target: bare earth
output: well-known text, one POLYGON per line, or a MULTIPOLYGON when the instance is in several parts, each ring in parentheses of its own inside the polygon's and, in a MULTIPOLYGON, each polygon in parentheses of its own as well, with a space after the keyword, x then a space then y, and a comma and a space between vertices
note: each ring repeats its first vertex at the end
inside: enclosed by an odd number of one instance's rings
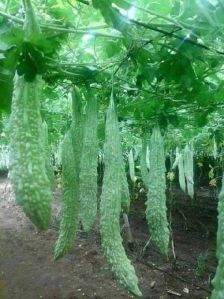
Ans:
MULTIPOLYGON (((97 224, 92 234, 88 236, 79 230, 77 239, 70 254, 55 263, 53 259, 53 254, 58 232, 58 225, 56 221, 48 231, 39 233, 24 215, 20 208, 15 205, 8 180, 0 177, 0 299, 70 299, 93 298, 97 299, 104 298, 112 299, 117 298, 134 298, 131 294, 120 286, 118 282, 114 279, 104 258, 100 246, 100 238, 97 224)), ((148 239, 146 223, 143 216, 143 205, 139 204, 130 216, 132 230, 136 243, 132 250, 127 248, 127 253, 134 265, 139 279, 139 285, 145 298, 155 299, 190 298, 204 299, 209 297, 211 274, 208 269, 201 278, 195 276, 196 261, 199 254, 207 249, 214 254, 214 235, 211 242, 206 233, 190 230, 186 230, 182 227, 174 229, 175 251, 178 259, 175 264, 171 254, 169 261, 161 257, 150 244, 142 255, 142 250, 148 239)), ((59 203, 59 195, 56 191, 54 205, 54 213, 57 214, 59 203)), ((214 266, 214 257, 210 264, 214 266)))

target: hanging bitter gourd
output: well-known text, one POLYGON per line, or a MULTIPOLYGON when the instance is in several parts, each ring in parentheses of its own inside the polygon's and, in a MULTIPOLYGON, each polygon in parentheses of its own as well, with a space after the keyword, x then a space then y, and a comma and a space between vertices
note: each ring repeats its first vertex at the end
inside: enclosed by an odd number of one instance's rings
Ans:
MULTIPOLYGON (((75 159, 75 166, 77 169, 77 181, 79 182, 80 167, 81 157, 83 142, 83 127, 84 123, 83 110, 82 98, 80 90, 76 86, 73 88, 72 95, 72 115, 71 132, 73 148, 75 159)), ((77 196, 79 197, 79 189, 78 192, 77 196)))
POLYGON ((148 183, 148 190, 146 206, 146 218, 148 223, 152 241, 155 244, 162 254, 167 255, 168 253, 169 238, 170 236, 168 226, 166 202, 166 196, 165 191, 166 187, 165 168, 165 159, 163 139, 160 132, 159 127, 154 127, 150 141, 150 167, 148 183))
POLYGON ((184 165, 184 160, 183 153, 181 152, 179 157, 178 164, 179 179, 179 183, 180 187, 184 193, 185 191, 186 193, 186 182, 185 178, 184 165))
POLYGON ((148 173, 149 175, 146 162, 147 144, 147 143, 146 139, 143 139, 142 142, 142 147, 140 159, 140 165, 142 180, 144 184, 145 188, 148 188, 148 173))
POLYGON ((224 297, 224 244, 224 193, 224 175, 223 173, 222 183, 222 187, 219 195, 218 212, 218 221, 217 242, 217 249, 216 253, 218 260, 218 265, 217 267, 215 276, 212 282, 214 288, 212 292, 211 299, 223 299, 224 297))
POLYGON ((146 153, 146 165, 149 172, 150 169, 150 150, 147 142, 146 153))
POLYGON ((185 177, 186 179, 187 193, 193 200, 194 196, 194 178, 193 159, 193 146, 191 145, 186 145, 183 151, 184 169, 185 177))
POLYGON ((89 93, 88 95, 87 112, 84 127, 83 140, 83 144, 81 160, 80 171, 80 178, 79 176, 80 184, 80 217, 85 231, 89 232, 95 220, 97 212, 97 160, 98 150, 97 127, 97 99, 93 94, 89 93))
POLYGON ((72 121, 70 129, 68 133, 65 137, 62 147, 61 160, 62 158, 62 203, 60 213, 60 223, 59 236, 56 244, 55 251, 55 260, 61 257, 67 253, 71 248, 76 236, 76 232, 78 219, 79 208, 80 204, 79 189, 79 184, 80 162, 82 147, 83 125, 83 119, 82 102, 81 95, 78 89, 74 88, 73 92, 72 103, 72 121))
MULTIPOLYGON (((129 190, 126 173, 125 168, 125 164, 123 158, 122 152, 120 146, 120 156, 121 174, 121 204, 122 212, 127 214, 129 212, 130 206, 130 195, 129 190)), ((119 160, 119 157, 118 158, 119 160)))
POLYGON ((179 147, 176 147, 175 155, 175 159, 173 165, 172 164, 172 169, 175 169, 178 165, 180 156, 179 147))
POLYGON ((77 170, 74 164, 75 159, 72 141, 71 131, 68 131, 63 140, 61 157, 62 163, 62 174, 61 178, 62 190, 62 197, 60 215, 60 227, 59 236, 56 244, 55 251, 55 260, 61 257, 67 253, 70 249, 76 236, 77 225, 78 221, 79 199, 77 196, 77 190, 78 186, 77 177, 77 170))
POLYGON ((178 166, 179 178, 179 183, 180 187, 183 192, 186 192, 186 183, 185 179, 184 164, 183 153, 179 151, 179 149, 177 146, 176 151, 176 155, 175 160, 173 164, 172 169, 173 169, 178 166))
MULTIPOLYGON (((25 213, 39 229, 47 229, 51 219, 51 203, 52 197, 50 183, 46 173, 45 163, 44 146, 42 135, 42 123, 40 111, 40 95, 42 87, 41 77, 37 74, 32 82, 27 82, 23 76, 16 74, 14 80, 14 88, 12 102, 12 111, 10 119, 11 132, 10 145, 10 176, 17 203, 22 207, 25 213)), ((25 20, 24 24, 25 40, 32 42, 33 37, 40 34, 40 30, 35 18, 35 16, 30 1, 25 1, 25 20)))
POLYGON ((128 156, 129 170, 130 177, 133 183, 135 183, 136 180, 135 175, 135 165, 133 152, 132 148, 129 152, 128 156))
POLYGON ((52 191, 54 188, 54 180, 55 182, 54 174, 53 163, 52 165, 50 149, 48 142, 48 126, 45 120, 42 124, 43 134, 43 139, 45 151, 45 162, 47 175, 49 179, 51 185, 52 191))
POLYGON ((121 197, 122 189, 121 174, 120 155, 121 148, 118 123, 114 105, 113 96, 111 96, 110 106, 107 112, 105 135, 105 143, 104 147, 105 157, 105 167, 102 191, 100 206, 100 225, 101 241, 105 256, 112 267, 112 270, 120 282, 134 294, 141 297, 141 293, 138 287, 138 280, 134 268, 127 257, 122 243, 122 239, 120 233, 120 227, 119 223, 121 210, 121 197))

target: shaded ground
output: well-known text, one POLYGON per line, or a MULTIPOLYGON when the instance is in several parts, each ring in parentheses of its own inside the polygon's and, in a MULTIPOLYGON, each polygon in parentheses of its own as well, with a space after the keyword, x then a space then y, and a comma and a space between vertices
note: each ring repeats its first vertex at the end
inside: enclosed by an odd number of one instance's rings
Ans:
MULTIPOLYGON (((46 232, 38 233, 30 222, 13 202, 9 184, 6 179, 0 179, 0 299, 57 299, 106 298, 110 299, 117 298, 134 298, 128 292, 119 285, 113 277, 103 256, 100 246, 100 239, 97 228, 89 237, 80 230, 72 252, 55 263, 52 258, 58 229, 56 223, 46 232)), ((147 228, 143 212, 143 205, 139 202, 130 216, 132 231, 136 242, 132 250, 126 250, 134 265, 139 279, 139 284, 145 298, 156 299, 181 298, 202 299, 209 298, 210 281, 215 269, 214 258, 214 235, 211 236, 206 227, 197 231, 197 222, 193 228, 187 224, 186 215, 179 214, 177 224, 173 224, 173 231, 175 247, 176 261, 171 257, 169 261, 161 257, 150 244, 142 254, 142 250, 147 241, 147 228), (196 276, 197 271, 201 274, 200 278, 196 276)), ((58 200, 58 194, 55 194, 54 211, 57 214, 58 200)))

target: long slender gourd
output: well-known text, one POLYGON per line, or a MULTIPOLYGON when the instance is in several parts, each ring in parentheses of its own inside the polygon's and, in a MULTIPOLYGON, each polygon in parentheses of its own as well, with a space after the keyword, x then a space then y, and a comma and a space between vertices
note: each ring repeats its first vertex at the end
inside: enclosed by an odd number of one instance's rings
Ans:
POLYGON ((71 130, 65 136, 63 141, 62 148, 61 158, 62 162, 62 176, 61 180, 62 186, 62 200, 60 214, 60 227, 59 236, 56 244, 55 251, 55 261, 59 258, 68 253, 73 244, 74 239, 75 241, 78 220, 79 202, 77 195, 77 190, 78 186, 77 181, 77 170, 74 166, 74 162, 75 158, 72 142, 71 130))
POLYGON ((48 126, 45 120, 42 124, 43 134, 43 139, 45 151, 45 163, 47 175, 51 185, 52 191, 54 188, 55 181, 54 174, 54 170, 53 165, 51 159, 51 155, 50 148, 48 142, 48 126))
POLYGON ((122 239, 120 233, 120 227, 119 223, 121 211, 121 193, 122 191, 120 159, 117 158, 120 156, 120 140, 117 116, 116 116, 113 97, 111 97, 110 105, 107 112, 104 150, 105 154, 105 168, 102 191, 100 207, 100 225, 101 241, 105 256, 112 267, 112 270, 118 279, 120 283, 130 290, 134 294, 141 297, 141 293, 138 287, 138 280, 133 266, 127 257, 122 243, 122 239))
POLYGON ((180 187, 184 193, 185 191, 186 193, 186 182, 185 178, 184 165, 184 161, 183 154, 181 151, 179 158, 178 164, 179 178, 179 183, 180 187))
POLYGON ((129 174, 131 179, 134 184, 135 182, 135 164, 134 159, 133 150, 131 149, 128 156, 129 170, 129 174))
POLYGON ((89 92, 88 96, 87 111, 84 127, 83 140, 83 144, 81 160, 80 171, 80 178, 79 176, 80 184, 80 215, 84 230, 84 231, 89 232, 93 225, 96 217, 97 211, 97 160, 98 150, 97 127, 97 100, 95 96, 89 92))
POLYGON ((63 256, 68 253, 72 246, 76 236, 77 225, 78 221, 78 216, 80 204, 79 191, 79 181, 80 163, 82 147, 83 126, 83 122, 82 103, 81 95, 78 89, 74 88, 73 92, 72 111, 72 120, 71 127, 69 131, 65 137, 62 147, 62 203, 60 213, 60 223, 59 236, 56 244, 55 251, 55 260, 63 256))
POLYGON ((211 299, 223 299, 224 297, 224 175, 223 173, 222 183, 222 187, 219 195, 218 212, 218 221, 217 242, 217 249, 216 253, 218 260, 218 265, 217 267, 215 276, 212 282, 214 288, 212 292, 211 299))
POLYGON ((146 161, 147 145, 147 143, 146 139, 143 139, 142 142, 142 148, 140 158, 140 165, 142 180, 145 187, 146 188, 148 188, 148 183, 149 185, 148 178, 149 180, 148 173, 149 175, 148 171, 146 161))
POLYGON ((193 199, 194 197, 194 183, 193 176, 194 178, 193 160, 193 149, 192 145, 186 145, 183 152, 184 166, 184 171, 186 180, 187 192, 189 196, 193 199))
POLYGON ((150 141, 150 165, 148 190, 146 206, 146 218, 148 223, 152 241, 164 256, 168 254, 169 238, 170 236, 168 226, 166 200, 166 196, 165 191, 166 187, 165 168, 165 159, 163 139, 160 132, 159 127, 154 127, 150 141))

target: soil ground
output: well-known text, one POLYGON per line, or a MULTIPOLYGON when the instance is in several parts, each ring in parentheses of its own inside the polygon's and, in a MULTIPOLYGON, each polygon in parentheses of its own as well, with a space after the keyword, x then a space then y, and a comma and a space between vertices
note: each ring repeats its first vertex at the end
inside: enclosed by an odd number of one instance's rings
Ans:
MULTIPOLYGON (((0 178, 0 299, 70 299, 93 298, 98 299, 133 298, 113 277, 105 260, 100 245, 100 238, 97 223, 91 235, 86 235, 80 228, 72 252, 57 262, 53 261, 54 246, 58 235, 58 223, 55 222, 47 232, 37 232, 33 225, 24 215, 20 208, 15 205, 9 182, 6 178, 0 178)), ((127 253, 135 267, 139 280, 139 285, 145 298, 156 299, 188 298, 192 299, 196 298, 201 299, 209 298, 210 288, 210 283, 215 271, 215 230, 211 230, 208 224, 210 220, 201 219, 199 214, 188 213, 187 209, 174 210, 173 220, 173 235, 176 261, 173 257, 172 250, 169 259, 161 257, 151 244, 142 251, 148 239, 148 230, 144 215, 144 205, 143 201, 137 201, 130 214, 130 222, 135 242, 131 249, 124 241, 127 253)), ((58 190, 55 194, 54 207, 54 214, 58 214, 59 200, 58 190)), ((198 213, 202 212, 198 208, 198 213)))

